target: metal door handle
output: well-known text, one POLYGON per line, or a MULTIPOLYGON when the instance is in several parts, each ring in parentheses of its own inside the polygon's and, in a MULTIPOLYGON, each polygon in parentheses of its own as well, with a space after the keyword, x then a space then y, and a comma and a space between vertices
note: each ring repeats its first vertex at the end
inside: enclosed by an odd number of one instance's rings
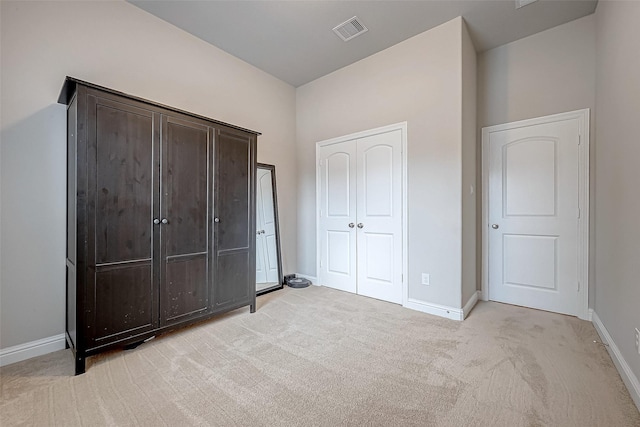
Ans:
POLYGON ((168 224, 168 220, 165 218, 164 218, 161 220, 162 224, 168 224))
POLYGON ((491 228, 492 227, 494 229, 498 229, 499 227, 499 225, 497 224, 492 224, 491 228))
POLYGON ((358 223, 357 226, 358 228, 362 229, 364 227, 363 223, 358 223))
POLYGON ((354 228, 355 226, 355 224, 354 223, 350 223, 348 224, 349 228, 354 228))
POLYGON ((156 218, 153 220, 153 223, 157 225, 158 224, 160 224, 160 220, 156 218))
POLYGON ((219 223, 220 221, 221 220, 217 217, 215 217, 214 220, 215 223, 219 223))

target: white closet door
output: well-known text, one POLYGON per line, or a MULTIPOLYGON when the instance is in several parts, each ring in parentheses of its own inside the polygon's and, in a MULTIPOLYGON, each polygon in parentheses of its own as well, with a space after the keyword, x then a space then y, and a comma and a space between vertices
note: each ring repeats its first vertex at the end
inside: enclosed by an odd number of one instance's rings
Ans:
POLYGON ((402 132, 400 129, 320 147, 318 151, 319 161, 319 254, 320 262, 319 277, 320 283, 326 286, 396 303, 402 302, 402 132))
POLYGON ((321 181, 319 203, 320 217, 319 215, 320 263, 319 280, 323 285, 337 289, 356 293, 356 234, 355 230, 356 214, 356 140, 337 144, 325 146, 319 149, 320 172, 319 177, 321 181))
POLYGON ((401 131, 397 130, 357 140, 357 293, 363 295, 395 303, 402 303, 402 190, 401 131))

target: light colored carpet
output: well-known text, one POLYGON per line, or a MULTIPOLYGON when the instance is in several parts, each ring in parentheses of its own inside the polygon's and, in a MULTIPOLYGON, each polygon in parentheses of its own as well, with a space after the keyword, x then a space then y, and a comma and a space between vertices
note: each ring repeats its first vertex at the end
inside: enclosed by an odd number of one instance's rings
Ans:
POLYGON ((464 323, 428 316, 399 306, 325 288, 311 287, 304 289, 286 289, 259 297, 257 313, 249 314, 247 308, 149 342, 134 350, 111 352, 88 359, 87 373, 73 377, 73 357, 68 349, 1 368, 0 422, 1 426, 26 425, 91 426, 106 425, 185 426, 189 425, 304 426, 368 425, 471 426, 640 426, 640 416, 603 346, 592 343, 599 338, 591 324, 571 317, 495 303, 479 303, 464 323))

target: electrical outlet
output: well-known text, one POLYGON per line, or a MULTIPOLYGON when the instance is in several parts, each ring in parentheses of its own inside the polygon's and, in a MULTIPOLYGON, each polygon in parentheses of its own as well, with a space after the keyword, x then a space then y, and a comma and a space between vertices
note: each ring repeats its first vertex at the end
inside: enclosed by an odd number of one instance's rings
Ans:
POLYGON ((635 343, 639 356, 640 354, 640 331, 637 327, 635 330, 635 343))
POLYGON ((422 282, 421 280, 422 285, 426 285, 429 286, 430 284, 430 274, 426 273, 422 273, 422 282))

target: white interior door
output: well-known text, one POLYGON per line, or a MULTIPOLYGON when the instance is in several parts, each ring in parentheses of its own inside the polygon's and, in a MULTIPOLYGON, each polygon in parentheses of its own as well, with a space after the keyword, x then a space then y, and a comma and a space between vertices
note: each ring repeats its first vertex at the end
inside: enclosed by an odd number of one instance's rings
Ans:
POLYGON ((319 255, 319 279, 322 285, 396 303, 402 303, 402 131, 398 129, 319 147, 319 217, 318 221, 319 255))
MULTIPOLYGON (((256 273, 256 290, 259 291, 268 287, 267 272, 265 258, 266 253, 263 235, 261 231, 264 223, 262 205, 263 207, 262 198, 262 194, 260 190, 260 185, 256 192, 256 273)), ((264 171, 258 168, 258 181, 260 174, 264 171)))
POLYGON ((402 188, 401 131, 397 130, 360 139, 357 144, 357 293, 363 295, 396 303, 402 303, 402 188))
POLYGON ((355 293, 356 289, 356 234, 355 230, 356 216, 356 140, 320 147, 318 154, 320 171, 319 175, 320 183, 319 208, 319 250, 320 264, 319 279, 323 285, 334 288, 355 293))
POLYGON ((279 283, 275 218, 275 213, 273 197, 272 175, 270 170, 258 169, 257 176, 257 206, 259 223, 257 228, 263 249, 264 267, 267 283, 279 283))
POLYGON ((579 124, 577 119, 573 119, 493 131, 488 134, 489 163, 488 168, 489 211, 488 216, 488 271, 489 299, 502 302, 573 315, 577 315, 579 286, 578 277, 579 264, 578 241, 579 195, 579 124))

